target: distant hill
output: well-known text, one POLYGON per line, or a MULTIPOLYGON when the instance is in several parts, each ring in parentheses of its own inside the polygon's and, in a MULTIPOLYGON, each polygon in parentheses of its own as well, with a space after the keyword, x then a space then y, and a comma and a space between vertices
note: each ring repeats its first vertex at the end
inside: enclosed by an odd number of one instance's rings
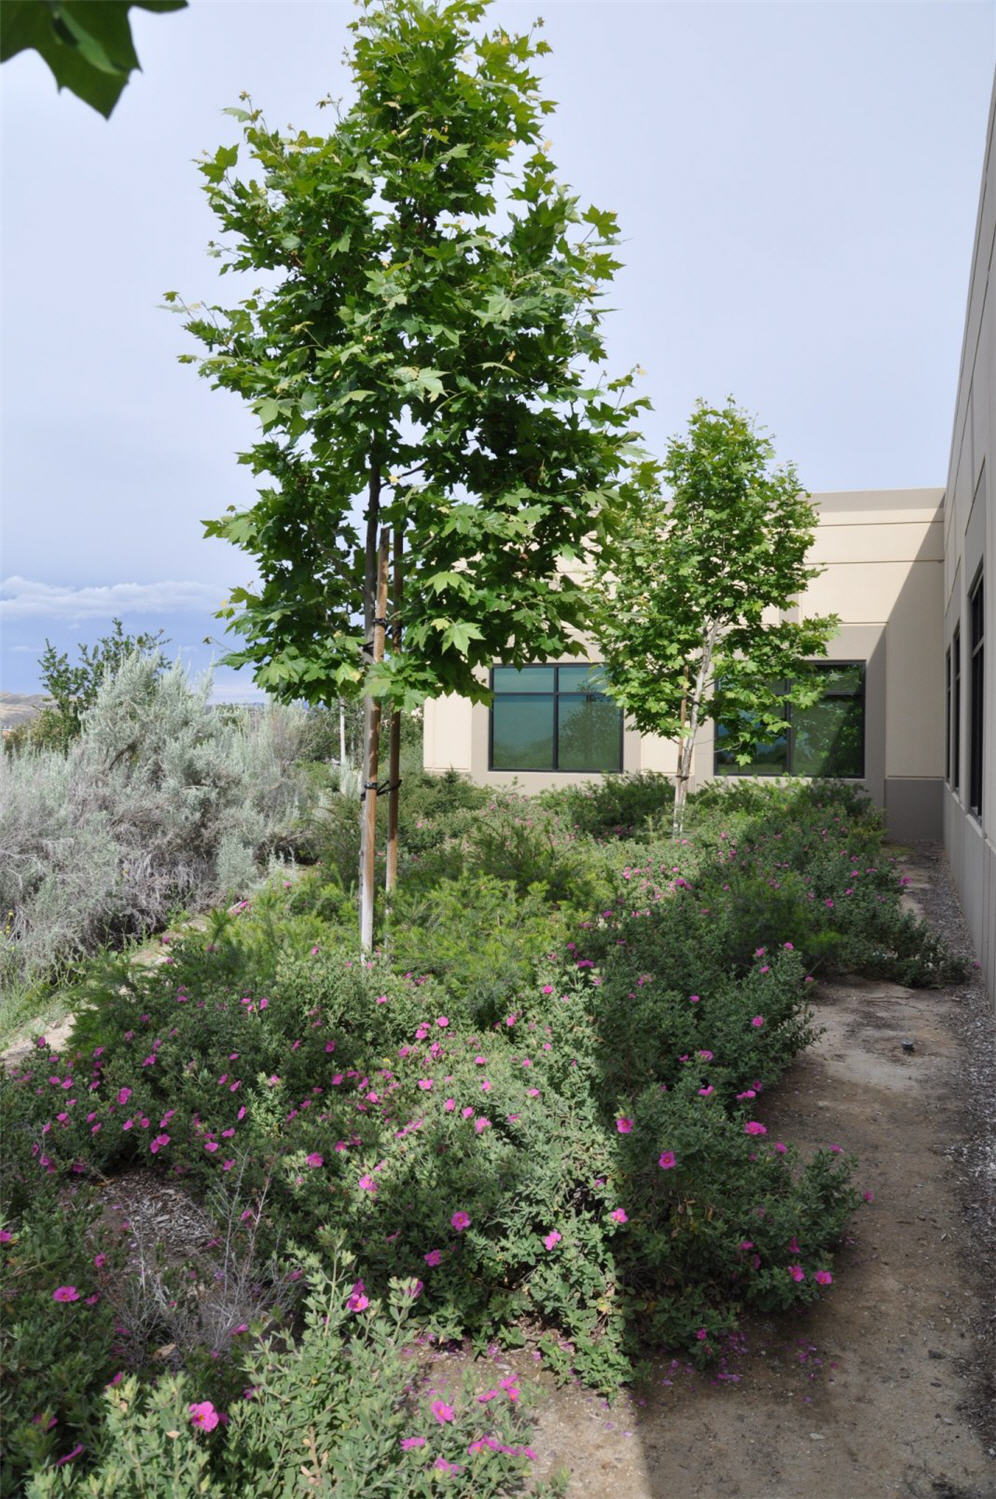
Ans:
POLYGON ((25 723, 38 714, 50 699, 44 694, 23 694, 0 692, 0 730, 8 730, 25 723))

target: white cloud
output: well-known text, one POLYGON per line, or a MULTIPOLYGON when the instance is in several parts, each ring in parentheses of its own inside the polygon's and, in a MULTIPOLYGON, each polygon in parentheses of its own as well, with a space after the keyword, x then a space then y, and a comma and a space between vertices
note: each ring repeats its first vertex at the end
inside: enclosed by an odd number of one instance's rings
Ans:
POLYGON ((0 616, 8 619, 37 617, 71 619, 125 617, 131 615, 159 615, 193 611, 215 611, 223 601, 222 590, 216 585, 187 581, 165 581, 147 584, 123 583, 77 587, 51 585, 17 576, 12 576, 0 582, 0 616))
POLYGON ((266 693, 254 685, 248 674, 242 682, 235 677, 219 680, 216 674, 213 679, 209 700, 213 704, 228 704, 265 703, 268 699, 266 693))

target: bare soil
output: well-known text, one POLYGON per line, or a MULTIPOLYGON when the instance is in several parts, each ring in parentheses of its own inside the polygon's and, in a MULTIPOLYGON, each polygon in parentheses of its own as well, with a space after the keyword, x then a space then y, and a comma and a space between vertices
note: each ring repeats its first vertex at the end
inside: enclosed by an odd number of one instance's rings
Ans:
MULTIPOLYGON (((749 1323, 720 1376, 701 1375, 665 1357, 647 1387, 624 1394, 612 1405, 578 1386, 556 1389, 528 1352, 498 1358, 500 1365, 521 1375, 537 1401, 536 1476, 567 1470, 573 1499, 996 1499, 996 1055, 992 1006, 978 977, 948 991, 918 990, 863 979, 817 985, 813 1004, 824 1035, 788 1072, 761 1114, 771 1134, 810 1148, 833 1143, 859 1158, 858 1184, 874 1198, 858 1213, 826 1297, 799 1317, 749 1323)), ((935 845, 920 845, 905 860, 913 904, 961 951, 972 952, 943 854, 935 845)), ((443 1390, 467 1364, 461 1355, 439 1355, 429 1377, 443 1390)))

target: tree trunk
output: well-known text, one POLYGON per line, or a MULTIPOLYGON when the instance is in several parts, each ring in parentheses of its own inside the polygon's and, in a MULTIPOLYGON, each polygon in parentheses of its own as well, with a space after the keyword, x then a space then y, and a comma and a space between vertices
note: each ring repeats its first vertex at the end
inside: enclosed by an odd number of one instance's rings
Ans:
POLYGON ((347 759, 345 704, 341 698, 338 704, 339 730, 339 757, 340 769, 346 765, 347 759))
MULTIPOLYGON (((380 699, 368 696, 366 700, 366 772, 363 792, 362 865, 360 899, 360 941, 363 952, 371 951, 373 944, 375 892, 376 826, 377 811, 381 712, 380 699)), ((383 661, 385 644, 389 554, 387 528, 381 532, 378 565, 376 605, 372 634, 372 663, 383 661)))
MULTIPOLYGON (((364 745, 361 759, 362 773, 359 876, 360 896, 359 924, 361 948, 366 952, 372 947, 374 912, 374 879, 376 844, 376 803, 379 760, 380 702, 367 695, 364 704, 364 745)), ((384 608, 378 607, 379 583, 381 569, 381 557, 384 551, 383 537, 378 548, 381 481, 379 465, 372 463, 369 477, 365 553, 364 602, 364 663, 367 667, 377 659, 377 619, 384 620, 384 608)), ((380 628, 380 648, 383 655, 383 627, 380 628)))
POLYGON ((712 623, 709 627, 703 646, 702 654, 689 707, 687 724, 679 741, 679 756, 676 780, 672 831, 674 839, 682 835, 694 747, 704 694, 710 677, 712 658, 719 627, 717 623, 712 623))
MULTIPOLYGON (((399 814, 401 725, 400 710, 395 706, 392 711, 390 725, 388 834, 385 885, 386 892, 390 894, 397 884, 399 814)), ((394 527, 393 548, 393 611, 392 646, 395 652, 401 649, 401 616, 403 589, 402 555, 403 551, 403 534, 400 525, 394 527)))

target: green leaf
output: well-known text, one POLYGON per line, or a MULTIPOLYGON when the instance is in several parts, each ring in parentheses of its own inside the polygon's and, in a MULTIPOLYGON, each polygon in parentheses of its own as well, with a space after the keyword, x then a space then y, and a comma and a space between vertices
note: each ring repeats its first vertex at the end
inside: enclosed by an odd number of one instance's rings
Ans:
POLYGON ((131 36, 128 11, 132 4, 150 11, 163 12, 185 8, 188 0, 4 0, 2 32, 0 36, 0 61, 5 61, 25 50, 35 50, 49 66, 59 89, 67 88, 108 119, 132 71, 140 67, 131 36))

